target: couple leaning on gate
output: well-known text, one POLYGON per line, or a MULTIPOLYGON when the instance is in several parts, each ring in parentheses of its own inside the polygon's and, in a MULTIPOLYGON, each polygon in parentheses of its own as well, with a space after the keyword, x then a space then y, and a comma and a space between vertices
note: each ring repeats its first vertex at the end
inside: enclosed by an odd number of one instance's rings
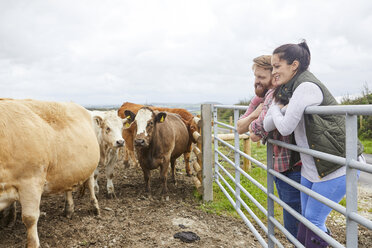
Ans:
MULTIPOLYGON (((252 99, 246 112, 240 118, 237 123, 237 129, 240 134, 249 131, 251 139, 255 142, 261 139, 265 142, 267 138, 278 140, 291 144, 296 144, 300 147, 313 149, 339 156, 345 156, 345 117, 334 115, 305 115, 304 112, 307 106, 318 106, 337 105, 336 100, 322 82, 313 75, 308 69, 310 62, 310 51, 306 41, 296 44, 285 44, 275 49, 272 55, 263 55, 254 59, 252 68, 255 78, 254 88, 256 96, 252 99)), ((339 202, 344 196, 346 192, 346 167, 313 157, 309 155, 296 152, 274 144, 273 148, 274 158, 274 169, 291 179, 335 202, 339 202)), ((330 232, 325 225, 326 219, 332 209, 275 177, 275 182, 279 197, 288 205, 301 214, 316 226, 330 235, 330 232)), ((306 247, 327 247, 329 244, 283 209, 284 227, 306 247)), ((358 142, 358 159, 365 161, 362 156, 363 148, 360 142, 358 142)))

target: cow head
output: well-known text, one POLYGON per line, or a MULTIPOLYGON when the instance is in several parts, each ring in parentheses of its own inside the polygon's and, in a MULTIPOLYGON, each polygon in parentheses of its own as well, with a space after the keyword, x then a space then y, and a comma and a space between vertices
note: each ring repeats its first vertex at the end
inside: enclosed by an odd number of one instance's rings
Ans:
POLYGON ((120 119, 120 118, 115 115, 109 113, 105 113, 107 114, 101 116, 97 115, 93 116, 93 119, 94 123, 98 129, 98 133, 97 135, 99 140, 105 144, 111 147, 120 147, 124 145, 124 140, 122 136, 122 131, 125 120, 120 119))
POLYGON ((193 137, 194 132, 198 132, 198 125, 195 121, 193 117, 189 122, 187 126, 189 130, 188 130, 190 135, 190 139, 191 137, 192 142, 196 143, 197 142, 194 137, 194 135, 193 137))
POLYGON ((140 147, 148 147, 150 144, 157 124, 164 122, 167 115, 165 112, 156 112, 147 107, 142 107, 138 112, 136 116, 132 111, 126 110, 125 115, 128 121, 134 122, 136 123, 136 127, 134 139, 134 145, 140 147))

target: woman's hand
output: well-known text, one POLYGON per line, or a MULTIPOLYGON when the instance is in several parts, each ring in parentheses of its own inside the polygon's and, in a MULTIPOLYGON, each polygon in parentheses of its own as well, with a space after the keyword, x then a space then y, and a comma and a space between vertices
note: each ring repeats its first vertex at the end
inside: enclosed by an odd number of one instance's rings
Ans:
POLYGON ((280 109, 287 107, 288 103, 287 105, 280 104, 276 104, 278 105, 280 109))

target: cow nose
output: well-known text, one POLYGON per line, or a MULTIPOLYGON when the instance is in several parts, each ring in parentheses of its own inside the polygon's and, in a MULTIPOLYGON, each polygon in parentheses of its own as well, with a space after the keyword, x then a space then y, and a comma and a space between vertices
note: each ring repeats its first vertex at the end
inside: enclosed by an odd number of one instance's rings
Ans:
POLYGON ((145 142, 144 139, 136 139, 135 142, 136 145, 139 146, 143 146, 145 142))
POLYGON ((124 145, 124 140, 117 140, 116 143, 117 146, 119 147, 124 145))

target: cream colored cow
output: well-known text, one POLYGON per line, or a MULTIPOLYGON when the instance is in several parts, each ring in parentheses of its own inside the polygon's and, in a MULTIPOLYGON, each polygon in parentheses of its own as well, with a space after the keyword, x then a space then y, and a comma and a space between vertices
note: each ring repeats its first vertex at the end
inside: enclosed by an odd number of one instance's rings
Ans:
POLYGON ((123 123, 128 120, 124 120, 117 116, 116 111, 91 111, 95 131, 100 148, 100 161, 98 166, 94 173, 94 186, 95 192, 98 196, 99 188, 98 181, 99 171, 99 167, 105 168, 107 183, 106 182, 107 192, 107 196, 110 198, 116 198, 114 187, 112 179, 113 179, 114 170, 115 166, 119 161, 123 160, 124 140, 122 136, 123 123))
POLYGON ((99 163, 99 146, 93 129, 92 120, 89 112, 79 105, 72 103, 61 103, 32 100, 22 100, 0 99, 0 211, 11 205, 15 201, 19 201, 22 209, 22 220, 27 229, 27 247, 40 247, 37 229, 37 224, 40 212, 39 207, 42 194, 59 193, 65 193, 67 198, 65 212, 70 216, 74 209, 71 190, 87 181, 91 192, 91 200, 98 215, 99 213, 99 206, 93 190, 94 183, 93 178, 93 173, 99 163))

